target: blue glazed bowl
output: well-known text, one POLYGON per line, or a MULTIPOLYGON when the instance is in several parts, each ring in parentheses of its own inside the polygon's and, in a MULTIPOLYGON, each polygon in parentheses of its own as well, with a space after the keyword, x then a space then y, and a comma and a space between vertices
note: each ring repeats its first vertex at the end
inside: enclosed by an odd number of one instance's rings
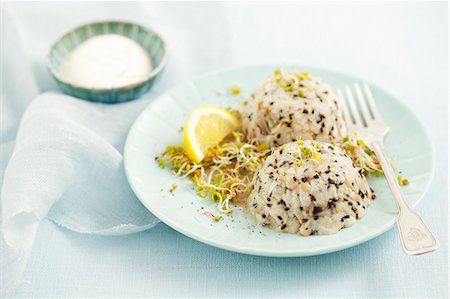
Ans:
POLYGON ((51 74, 63 92, 76 97, 94 102, 107 103, 118 103, 132 100, 139 97, 150 89, 165 67, 167 60, 167 56, 165 43, 161 37, 155 32, 140 25, 132 23, 119 21, 104 21, 87 24, 79 27, 67 33, 55 42, 51 48, 47 58, 47 66, 51 74), (118 34, 130 38, 139 44, 146 50, 152 61, 153 68, 150 74, 145 78, 139 82, 117 88, 99 89, 82 87, 66 81, 62 78, 60 70, 62 62, 65 56, 81 43, 92 37, 104 34, 118 34))

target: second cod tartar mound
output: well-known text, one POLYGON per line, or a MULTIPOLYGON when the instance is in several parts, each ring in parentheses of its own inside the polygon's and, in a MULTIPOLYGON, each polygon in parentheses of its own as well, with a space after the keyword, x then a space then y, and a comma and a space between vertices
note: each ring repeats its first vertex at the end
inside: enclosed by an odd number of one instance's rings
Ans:
POLYGON ((318 140, 333 143, 339 138, 341 129, 343 124, 338 99, 331 87, 306 72, 284 72, 276 70, 273 75, 257 87, 252 94, 250 99, 246 101, 240 111, 242 128, 249 140, 255 139, 259 143, 265 142, 269 147, 280 145, 300 139, 318 140))
POLYGON ((322 142, 298 140, 274 149, 254 176, 254 188, 248 199, 248 207, 251 213, 260 224, 268 226, 274 230, 298 234, 305 236, 314 235, 333 234, 344 228, 352 225, 365 215, 372 199, 372 192, 363 173, 363 169, 359 169, 345 152, 337 146, 322 142))

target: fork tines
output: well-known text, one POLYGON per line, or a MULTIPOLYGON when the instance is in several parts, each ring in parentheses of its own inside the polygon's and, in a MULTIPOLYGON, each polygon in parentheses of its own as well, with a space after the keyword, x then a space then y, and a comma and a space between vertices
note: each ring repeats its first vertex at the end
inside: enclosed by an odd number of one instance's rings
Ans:
POLYGON ((343 114, 346 125, 349 130, 353 131, 359 128, 370 127, 376 121, 381 121, 381 116, 376 106, 374 98, 368 85, 365 82, 362 89, 359 83, 354 83, 354 93, 348 85, 344 85, 345 95, 339 88, 337 91, 342 106, 343 114), (355 94, 357 101, 355 101, 355 94))

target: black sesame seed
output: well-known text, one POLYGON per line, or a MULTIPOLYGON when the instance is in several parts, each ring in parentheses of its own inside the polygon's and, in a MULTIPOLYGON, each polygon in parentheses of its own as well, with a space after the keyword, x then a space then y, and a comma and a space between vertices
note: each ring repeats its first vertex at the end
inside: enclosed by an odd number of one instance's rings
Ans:
POLYGON ((280 220, 282 220, 282 217, 278 215, 277 218, 280 220))
POLYGON ((349 215, 345 215, 347 216, 343 216, 341 219, 341 222, 344 222, 345 218, 346 219, 351 217, 349 215))
POLYGON ((320 207, 314 207, 313 212, 313 214, 316 214, 322 212, 322 208, 320 207))
POLYGON ((266 218, 266 215, 264 214, 261 215, 262 218, 266 218))
POLYGON ((316 215, 315 217, 314 215, 314 220, 316 220, 320 217, 316 215))
POLYGON ((284 223, 281 227, 282 230, 286 228, 287 225, 285 224, 284 223))
POLYGON ((302 177, 301 181, 303 182, 307 182, 307 178, 306 177, 302 177))

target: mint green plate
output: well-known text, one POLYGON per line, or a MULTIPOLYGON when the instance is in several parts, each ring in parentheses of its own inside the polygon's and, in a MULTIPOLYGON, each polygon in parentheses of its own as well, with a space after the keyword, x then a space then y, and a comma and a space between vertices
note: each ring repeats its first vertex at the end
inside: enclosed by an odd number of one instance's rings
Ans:
MULTIPOLYGON (((369 182, 377 195, 366 216, 351 227, 343 230, 334 235, 303 237, 291 234, 279 233, 263 227, 259 227, 240 209, 229 215, 224 215, 223 220, 216 223, 202 213, 206 211, 217 212, 215 205, 208 199, 198 197, 189 179, 177 178, 167 169, 161 169, 153 159, 162 152, 166 145, 180 145, 182 140, 181 128, 192 109, 201 104, 209 103, 226 107, 237 107, 238 99, 248 97, 256 85, 262 80, 271 75, 276 66, 261 66, 222 71, 209 74, 176 87, 152 102, 136 120, 129 133, 125 148, 125 168, 128 179, 133 190, 145 206, 162 221, 176 230, 194 239, 213 246, 242 253, 266 256, 307 256, 328 253, 344 249, 372 239, 391 228, 395 222, 398 214, 396 205, 384 177, 370 178, 369 182), (227 90, 229 85, 240 85, 242 92, 237 96, 230 96, 227 90), (168 190, 173 183, 178 183, 174 196, 168 190)), ((370 85, 382 115, 390 127, 390 132, 385 140, 386 152, 396 163, 403 176, 409 179, 411 183, 403 189, 409 203, 413 207, 422 199, 431 181, 434 171, 434 152, 431 142, 419 120, 403 103, 377 86, 370 85)), ((306 70, 337 88, 353 82, 364 82, 360 79, 332 71, 306 67, 297 67, 297 69, 306 70)), ((395 251, 401 244, 395 243, 391 246, 395 251)))

